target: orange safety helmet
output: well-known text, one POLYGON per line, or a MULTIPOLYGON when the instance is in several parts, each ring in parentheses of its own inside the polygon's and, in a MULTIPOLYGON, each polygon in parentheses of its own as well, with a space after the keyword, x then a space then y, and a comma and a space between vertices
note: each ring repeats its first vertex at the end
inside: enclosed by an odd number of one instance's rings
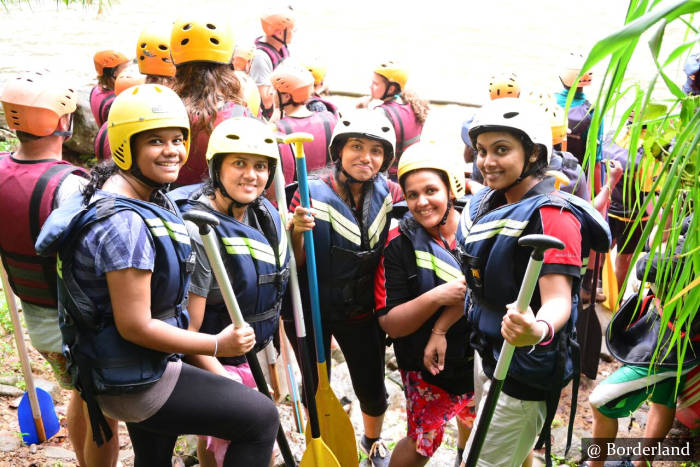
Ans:
POLYGON ((138 70, 132 68, 123 71, 118 75, 115 81, 115 87, 114 91, 116 95, 118 95, 125 90, 133 86, 136 86, 141 84, 145 84, 146 76, 140 73, 138 70))
POLYGON ((229 22, 209 18, 207 19, 178 19, 173 26, 170 41, 172 59, 176 65, 192 62, 205 62, 223 64, 231 64, 235 45, 233 32, 229 22))
POLYGON ((235 70, 246 71, 249 63, 252 61, 254 55, 255 49, 254 44, 237 44, 234 51, 233 58, 233 65, 235 70))
POLYGON ((13 130, 20 131, 41 137, 52 135, 55 131, 61 116, 75 112, 77 105, 77 97, 74 90, 68 86, 57 83, 56 76, 51 74, 47 69, 42 71, 24 72, 7 82, 0 97, 8 125, 13 130))
MULTIPOLYGON (((581 71, 582 66, 585 60, 582 54, 576 53, 570 53, 566 58, 559 77, 563 85, 570 89, 581 71)), ((582 75, 576 87, 581 87, 590 85, 592 81, 592 71, 588 71, 582 75)))
POLYGON ((390 83, 394 83, 399 86, 399 92, 404 91, 408 78, 408 74, 405 68, 404 68, 394 61, 387 61, 382 63, 374 69, 375 73, 387 79, 390 83))
POLYGON ((276 68, 270 76, 270 80, 273 87, 280 93, 287 93, 291 95, 292 101, 296 104, 304 103, 311 95, 313 90, 314 80, 313 76, 307 68, 299 64, 285 61, 276 68))
POLYGON ((295 25, 295 19, 293 15, 293 10, 291 6, 288 5, 269 10, 261 16, 261 23, 264 34, 268 36, 274 36, 276 31, 293 29, 295 25))
POLYGON ((491 100, 506 97, 511 97, 516 98, 520 96, 520 87, 517 80, 517 75, 514 73, 505 73, 503 74, 493 75, 490 79, 488 88, 491 100))
POLYGON ((129 60, 125 55, 113 50, 103 50, 96 52, 93 59, 94 61, 94 65, 98 76, 103 76, 104 70, 106 68, 113 68, 129 61, 129 60))
POLYGON ((175 76, 175 67, 170 52, 170 38, 171 30, 164 25, 151 25, 144 29, 140 34, 137 43, 136 54, 139 70, 143 74, 149 75, 164 76, 171 77, 175 76))

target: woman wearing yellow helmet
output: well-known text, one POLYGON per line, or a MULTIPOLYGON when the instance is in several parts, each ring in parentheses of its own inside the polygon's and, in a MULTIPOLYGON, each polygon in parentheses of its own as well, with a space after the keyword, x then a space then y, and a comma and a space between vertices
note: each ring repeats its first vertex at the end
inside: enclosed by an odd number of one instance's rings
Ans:
POLYGON ((466 284, 456 246, 459 216, 454 202, 465 194, 465 181, 462 160, 452 160, 432 142, 418 142, 405 152, 398 166, 398 176, 410 213, 400 221, 399 226, 390 231, 375 280, 376 312, 380 325, 392 340, 404 388, 408 425, 407 436, 398 442, 392 453, 392 464, 404 466, 421 466, 426 464, 442 441, 445 425, 456 415, 459 429, 458 454, 459 461, 475 416, 473 397, 473 351, 468 342, 469 330, 464 311, 466 284))
POLYGON ((404 150, 420 140, 422 129, 428 115, 429 109, 428 102, 420 98, 414 93, 406 90, 406 83, 408 79, 408 74, 405 68, 395 61, 384 62, 374 69, 374 73, 371 84, 371 99, 382 101, 377 107, 383 110, 394 126, 396 137, 396 157, 393 164, 389 169, 389 175, 392 180, 396 180, 397 165, 404 150))
POLYGON ((255 345, 250 331, 229 326, 212 336, 187 330, 186 290, 194 258, 186 228, 178 210, 159 189, 177 180, 179 168, 185 163, 189 142, 189 119, 183 103, 173 91, 160 85, 147 84, 131 88, 116 98, 109 117, 109 136, 114 158, 94 172, 83 196, 83 207, 76 212, 75 206, 47 224, 42 231, 58 242, 63 337, 74 378, 88 407, 94 438, 99 441, 112 435, 101 413, 126 422, 135 454, 135 465, 169 465, 177 436, 186 433, 217 436, 231 441, 223 465, 268 466, 278 424, 278 415, 271 399, 228 378, 197 368, 215 364, 211 356, 240 356, 255 345), (182 362, 181 354, 197 366, 182 362))
POLYGON ((228 23, 219 19, 204 16, 200 18, 181 18, 174 23, 170 40, 171 51, 176 70, 174 89, 184 102, 192 123, 192 145, 189 159, 181 171, 177 181, 177 185, 188 185, 201 182, 207 171, 205 154, 210 134, 216 125, 227 118, 251 115, 242 93, 240 82, 232 66, 232 62, 235 45, 233 31, 228 23))

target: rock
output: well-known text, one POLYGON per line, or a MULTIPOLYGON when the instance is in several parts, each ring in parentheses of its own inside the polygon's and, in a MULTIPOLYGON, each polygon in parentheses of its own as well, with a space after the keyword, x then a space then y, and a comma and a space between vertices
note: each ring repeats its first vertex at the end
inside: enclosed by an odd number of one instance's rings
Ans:
POLYGON ((23 396, 19 396, 11 401, 9 404, 10 407, 16 409, 18 408, 21 402, 23 396))
POLYGON ((24 393, 25 392, 20 389, 19 389, 14 386, 4 384, 0 384, 0 396, 21 397, 24 393))
POLYGON ((134 453, 133 449, 129 448, 130 449, 124 449, 120 450, 119 455, 118 457, 120 461, 132 460, 134 457, 134 453))
POLYGON ((54 446, 47 446, 42 449, 41 454, 47 457, 54 459, 58 459, 70 461, 75 461, 77 460, 74 452, 60 447, 54 446))
MULTIPOLYGON (((552 439, 552 454, 564 458, 564 453, 566 445, 567 432, 568 428, 568 421, 566 424, 552 429, 551 431, 552 439)), ((592 433, 576 428, 574 428, 571 447, 568 452, 567 459, 575 461, 577 465, 581 460, 581 438, 592 438, 592 433)))
POLYGON ((35 444, 31 444, 29 448, 29 451, 31 454, 35 454, 37 451, 37 445, 35 444))
POLYGON ((0 432, 0 452, 6 452, 13 451, 19 449, 22 444, 22 441, 18 433, 14 433, 6 431, 2 431, 4 432, 0 432))
POLYGON ((50 394, 55 404, 56 400, 57 401, 61 394, 62 389, 60 387, 57 383, 41 378, 35 377, 34 381, 36 386, 37 387, 42 389, 50 394))
POLYGON ((0 384, 15 386, 20 380, 20 376, 11 375, 7 375, 9 376, 0 376, 0 384))

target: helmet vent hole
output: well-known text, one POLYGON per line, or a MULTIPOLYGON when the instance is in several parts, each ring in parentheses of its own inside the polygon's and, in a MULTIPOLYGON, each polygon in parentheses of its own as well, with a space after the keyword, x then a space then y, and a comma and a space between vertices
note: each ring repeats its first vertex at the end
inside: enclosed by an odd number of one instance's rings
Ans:
POLYGON ((145 56, 141 55, 139 58, 139 60, 143 61, 144 59, 145 61, 145 56))
POLYGON ((192 28, 192 24, 190 23, 186 24, 182 27, 183 32, 184 31, 186 31, 191 29, 192 28))
POLYGON ((11 109, 11 113, 16 114, 18 113, 18 111, 13 109, 12 111, 11 109))
POLYGON ((216 28, 217 27, 213 24, 209 23, 206 26, 207 28, 211 30, 215 30, 216 28))
POLYGON ((347 120, 344 120, 342 121, 343 125, 348 126, 350 126, 351 122, 347 120))
POLYGON ((183 39, 181 42, 182 47, 183 46, 187 44, 189 41, 189 39, 185 38, 187 39, 183 39))
POLYGON ((70 88, 67 90, 72 93, 74 92, 74 90, 70 88))
POLYGON ((227 138, 233 140, 239 140, 240 138, 240 136, 235 134, 230 134, 226 135, 227 138))
POLYGON ((28 82, 33 82, 33 80, 31 79, 27 79, 28 82))
POLYGON ((146 42, 144 42, 140 44, 140 46, 142 49, 146 48, 146 44, 147 46, 146 42))
POLYGON ((382 127, 381 126, 381 130, 386 133, 390 131, 390 128, 386 126, 382 127))
POLYGON ((515 117, 519 115, 519 112, 508 112, 504 114, 503 113, 503 118, 508 119, 514 118, 515 117))
POLYGON ((166 51, 168 50, 168 46, 164 45, 165 44, 161 44, 157 47, 161 50, 166 51))
POLYGON ((264 143, 270 144, 274 143, 274 140, 270 138, 266 138, 264 141, 266 142, 264 143))
POLYGON ((219 45, 219 40, 215 38, 211 37, 213 38, 210 38, 210 42, 214 44, 215 45, 219 45))

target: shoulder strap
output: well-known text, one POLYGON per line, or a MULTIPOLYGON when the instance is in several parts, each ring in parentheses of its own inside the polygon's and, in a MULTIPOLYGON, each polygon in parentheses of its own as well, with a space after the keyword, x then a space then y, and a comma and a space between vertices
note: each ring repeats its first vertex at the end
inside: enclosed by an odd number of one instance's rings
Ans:
POLYGON ((112 101, 114 100, 116 96, 114 95, 110 95, 101 102, 99 108, 98 114, 103 123, 107 120, 108 116, 104 116, 103 113, 107 105, 111 106, 112 101))
POLYGON ((76 168, 71 165, 65 164, 56 164, 48 169, 38 180, 30 197, 29 210, 29 229, 33 244, 35 242, 39 234, 41 227, 40 210, 43 197, 48 184, 54 177, 61 173, 60 178, 56 191, 63 180, 76 168))
POLYGON ((391 105, 381 106, 387 117, 393 124, 396 129, 398 124, 399 131, 399 135, 397 135, 397 146, 396 153, 400 155, 403 151, 404 141, 404 130, 403 123, 397 111, 393 109, 391 105))
POLYGON ((322 112, 318 114, 321 118, 324 129, 325 135, 325 140, 324 145, 325 149, 326 161, 326 166, 330 161, 330 154, 328 148, 331 138, 332 133, 330 125, 330 117, 322 112))

